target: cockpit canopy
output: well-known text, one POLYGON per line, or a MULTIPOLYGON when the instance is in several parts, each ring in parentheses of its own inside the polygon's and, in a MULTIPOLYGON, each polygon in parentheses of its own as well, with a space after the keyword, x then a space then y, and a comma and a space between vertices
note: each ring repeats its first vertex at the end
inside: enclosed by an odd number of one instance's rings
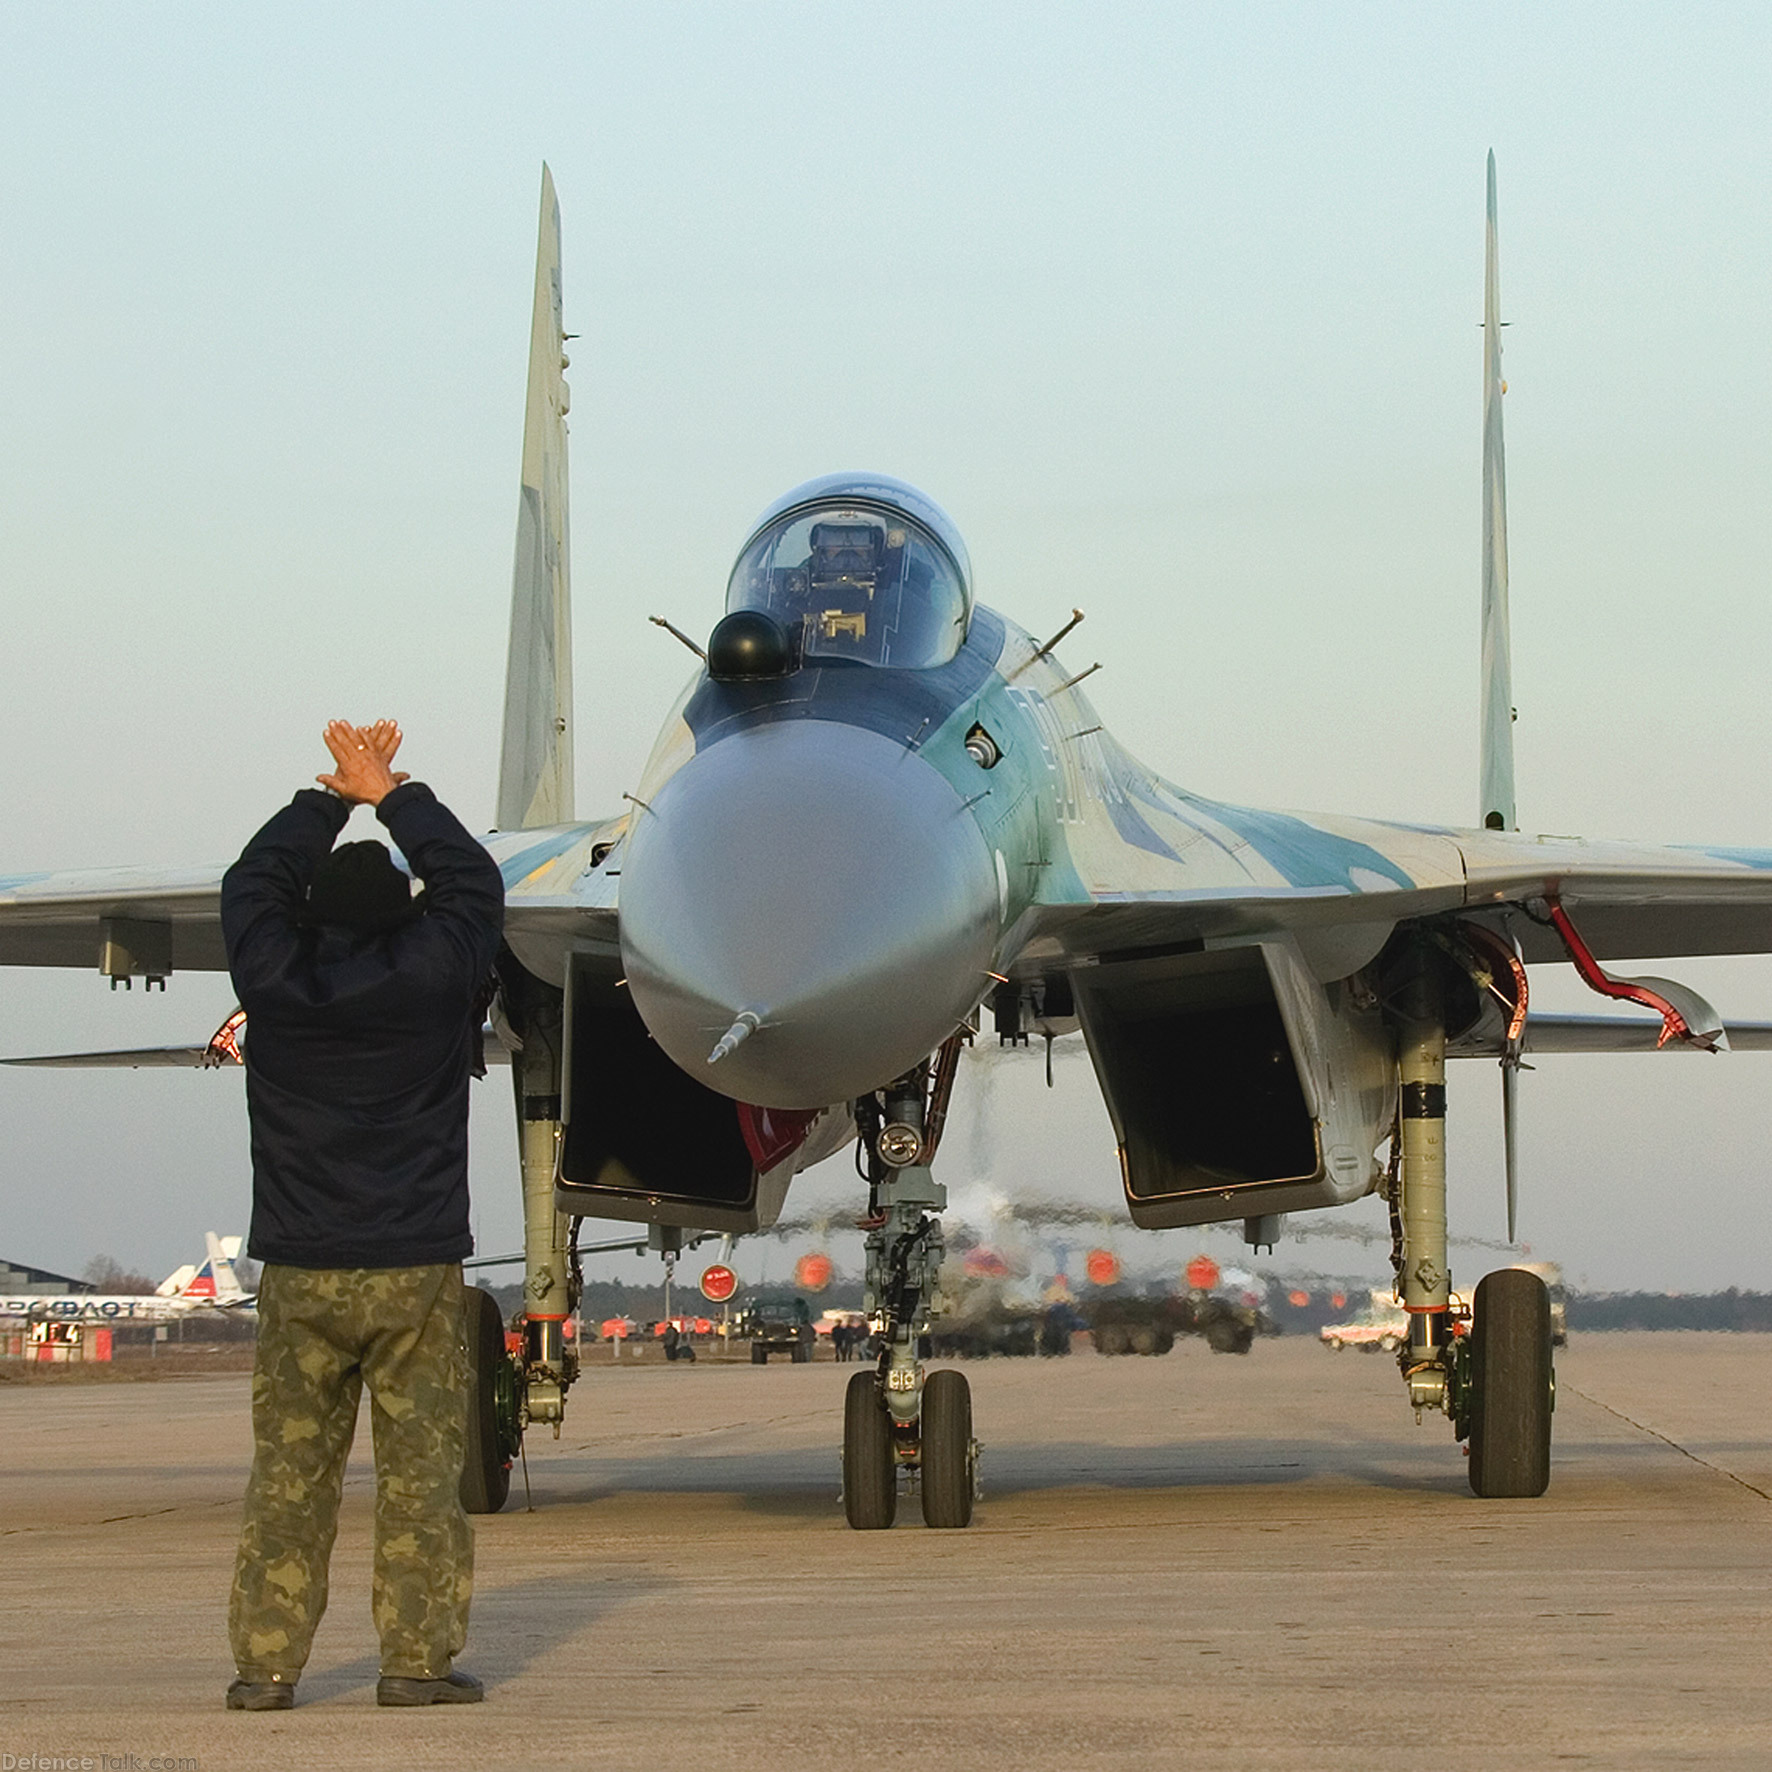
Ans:
POLYGON ((969 562, 953 522, 934 503, 904 483, 878 476, 837 475, 808 483, 788 494, 766 513, 735 566, 727 594, 726 611, 756 610, 768 613, 786 630, 800 660, 841 659, 894 668, 929 668, 950 662, 965 640, 972 608, 969 562))

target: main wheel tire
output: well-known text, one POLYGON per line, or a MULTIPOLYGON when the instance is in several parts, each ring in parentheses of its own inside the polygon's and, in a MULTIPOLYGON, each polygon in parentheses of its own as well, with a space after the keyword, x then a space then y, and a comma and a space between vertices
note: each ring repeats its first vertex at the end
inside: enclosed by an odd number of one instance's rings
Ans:
POLYGON ((1539 1276, 1519 1269, 1503 1269, 1485 1276, 1476 1289, 1472 1330, 1469 1482, 1474 1493, 1485 1498, 1537 1497, 1546 1491, 1550 1479, 1551 1419, 1554 1398, 1549 1297, 1539 1276))
POLYGON ((1208 1323, 1205 1332, 1205 1338, 1211 1351, 1218 1353, 1231 1353, 1248 1350, 1239 1348, 1236 1324, 1220 1317, 1208 1323))
POLYGON ((956 1370, 941 1370, 930 1375, 924 1387, 921 1417, 921 1498, 924 1523, 931 1528, 962 1528, 971 1524, 975 1486, 975 1472, 969 1380, 956 1370))
POLYGON ((465 1455, 460 1487, 461 1504, 470 1515, 499 1512, 508 1498, 511 1479, 511 1460, 500 1425, 499 1388, 509 1361, 505 1346, 503 1316, 496 1301, 483 1288, 464 1288, 464 1337, 468 1358, 468 1387, 465 1455))
POLYGON ((871 1370, 852 1374, 845 1392, 843 1455, 843 1495, 847 1523, 857 1531, 890 1528, 895 1518, 897 1491, 896 1461, 890 1420, 881 1398, 878 1378, 871 1370))
POLYGON ((753 1342, 751 1348, 751 1364, 763 1365, 767 1363, 767 1349, 762 1343, 753 1342))

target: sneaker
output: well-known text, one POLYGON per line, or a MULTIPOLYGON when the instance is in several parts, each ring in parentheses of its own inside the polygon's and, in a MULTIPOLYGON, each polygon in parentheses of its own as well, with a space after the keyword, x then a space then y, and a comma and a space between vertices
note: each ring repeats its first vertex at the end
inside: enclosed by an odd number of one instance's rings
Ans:
POLYGON ((293 1707, 295 1683, 292 1679, 274 1678, 253 1679, 242 1676, 234 1680, 227 1689, 225 1703, 228 1710, 255 1711, 287 1710, 293 1707))
POLYGON ((417 1706, 437 1704, 474 1703, 484 1700, 484 1688, 479 1680, 464 1672, 453 1671, 445 1677, 433 1679, 384 1676, 379 1679, 376 1697, 379 1706, 417 1706))

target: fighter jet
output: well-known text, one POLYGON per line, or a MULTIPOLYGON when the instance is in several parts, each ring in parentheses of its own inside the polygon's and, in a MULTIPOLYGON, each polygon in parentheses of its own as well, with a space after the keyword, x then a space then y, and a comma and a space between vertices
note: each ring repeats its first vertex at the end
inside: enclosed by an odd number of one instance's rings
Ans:
MULTIPOLYGON (((1147 1229, 1240 1221, 1251 1244, 1271 1243, 1287 1213, 1386 1197, 1408 1334, 1398 1359, 1407 1403, 1448 1417, 1480 1496, 1536 1496, 1548 1485, 1553 1381, 1548 1299, 1537 1275, 1506 1268, 1455 1294, 1447 1252, 1444 1078, 1449 1057, 1500 1060, 1511 1128, 1516 1070, 1532 1051, 1724 1048, 1730 1033, 1702 997, 1672 981, 1614 977, 1607 964, 1642 956, 1772 953, 1772 849, 1674 848, 1526 834, 1516 828, 1511 734, 1499 298, 1491 158, 1484 361, 1483 765, 1472 827, 1448 828, 1247 808, 1168 781, 1117 744, 1088 695, 1093 667, 1062 655, 1084 614, 1043 635, 978 602, 960 530, 931 496, 879 472, 832 472, 775 498, 744 537, 705 643, 679 633, 696 660, 644 770, 606 817, 581 820, 574 803, 564 338, 557 201, 544 167, 496 833, 485 840, 508 885, 507 943, 493 1019, 512 1061, 526 1228, 525 1305, 511 1338, 487 1294, 475 1292, 476 1421, 465 1487, 476 1507, 500 1506, 523 1427, 560 1421, 577 1368, 562 1333, 577 1287, 572 1221, 585 1216, 638 1223, 667 1252, 696 1232, 743 1234, 774 1222, 793 1176, 854 1142, 868 1299, 885 1351, 849 1383, 843 1424, 845 1514, 861 1530, 891 1525, 904 1471, 914 1468, 925 1523, 960 1528, 972 1519, 976 1455, 967 1378, 918 1359, 940 1300, 944 1187, 934 1169, 962 1046, 988 1013, 999 1036, 1081 1030, 1114 1127, 1129 1218, 1147 1229), (1650 1011, 1639 1020, 1533 1014, 1529 967, 1570 961, 1597 993, 1650 1011)), ((21 876, 0 882, 0 963, 94 967, 118 981, 223 966, 215 870, 21 876)))

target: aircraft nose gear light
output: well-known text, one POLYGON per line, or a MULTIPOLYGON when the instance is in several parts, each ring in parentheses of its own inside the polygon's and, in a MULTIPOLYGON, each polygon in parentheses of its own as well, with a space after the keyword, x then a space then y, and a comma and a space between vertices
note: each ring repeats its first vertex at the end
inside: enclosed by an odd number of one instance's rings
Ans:
POLYGON ((882 1160, 892 1168, 902 1168, 914 1163, 922 1154, 922 1137, 913 1126, 901 1123, 894 1123, 883 1128, 876 1141, 876 1147, 882 1160))

